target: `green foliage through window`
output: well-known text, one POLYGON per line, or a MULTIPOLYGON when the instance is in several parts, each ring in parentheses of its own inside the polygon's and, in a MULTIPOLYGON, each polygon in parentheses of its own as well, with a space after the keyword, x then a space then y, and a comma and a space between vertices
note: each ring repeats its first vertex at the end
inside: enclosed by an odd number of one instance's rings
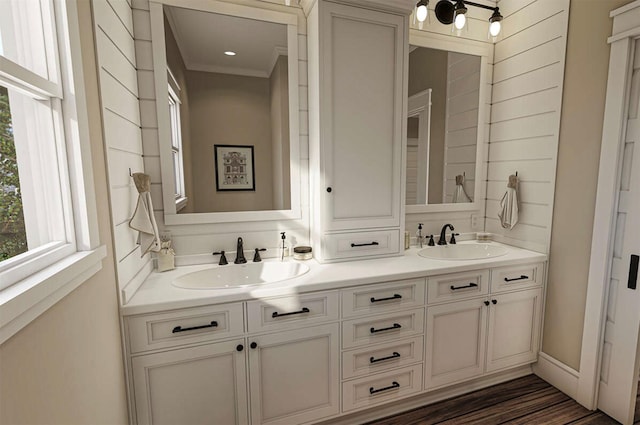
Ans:
POLYGON ((7 89, 0 86, 0 262, 27 251, 27 245, 26 234, 19 180, 17 159, 13 133, 9 101, 7 89))

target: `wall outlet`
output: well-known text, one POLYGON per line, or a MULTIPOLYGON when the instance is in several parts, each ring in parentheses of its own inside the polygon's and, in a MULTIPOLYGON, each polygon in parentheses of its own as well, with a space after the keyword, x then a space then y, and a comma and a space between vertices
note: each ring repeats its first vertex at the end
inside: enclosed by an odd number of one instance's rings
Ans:
POLYGON ((477 229, 478 227, 478 215, 476 214, 472 214, 471 217, 471 228, 473 229, 477 229))

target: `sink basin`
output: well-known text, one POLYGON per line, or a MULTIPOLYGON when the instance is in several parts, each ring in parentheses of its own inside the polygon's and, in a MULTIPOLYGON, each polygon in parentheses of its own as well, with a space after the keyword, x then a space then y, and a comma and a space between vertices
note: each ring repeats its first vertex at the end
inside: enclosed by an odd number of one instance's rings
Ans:
POLYGON ((295 262, 261 262, 259 263, 250 263, 238 265, 232 264, 224 266, 216 266, 184 275, 177 278, 172 282, 173 285, 181 288, 192 289, 218 289, 241 288, 278 282, 297 277, 309 272, 309 267, 303 264, 295 262))
POLYGON ((418 255, 427 258, 443 260, 464 260, 487 259, 504 255, 508 252, 506 248, 498 245, 486 244, 458 244, 454 245, 447 245, 428 247, 418 252, 418 255))

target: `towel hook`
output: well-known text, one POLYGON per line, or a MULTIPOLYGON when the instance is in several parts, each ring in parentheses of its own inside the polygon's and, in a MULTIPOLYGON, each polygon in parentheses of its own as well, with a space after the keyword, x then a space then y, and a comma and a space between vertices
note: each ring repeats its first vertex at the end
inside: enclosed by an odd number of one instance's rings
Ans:
POLYGON ((515 174, 517 178, 518 175, 518 171, 517 170, 515 174))

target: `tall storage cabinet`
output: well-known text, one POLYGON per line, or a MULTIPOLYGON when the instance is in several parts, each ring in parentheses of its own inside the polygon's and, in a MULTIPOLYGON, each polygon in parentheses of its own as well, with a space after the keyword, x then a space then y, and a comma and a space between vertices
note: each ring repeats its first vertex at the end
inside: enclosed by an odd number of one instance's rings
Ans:
POLYGON ((397 255, 401 252, 400 235, 404 222, 403 138, 406 132, 406 96, 408 49, 408 18, 402 11, 384 11, 325 0, 317 0, 308 14, 310 149, 313 213, 313 241, 316 257, 324 262, 397 255))

